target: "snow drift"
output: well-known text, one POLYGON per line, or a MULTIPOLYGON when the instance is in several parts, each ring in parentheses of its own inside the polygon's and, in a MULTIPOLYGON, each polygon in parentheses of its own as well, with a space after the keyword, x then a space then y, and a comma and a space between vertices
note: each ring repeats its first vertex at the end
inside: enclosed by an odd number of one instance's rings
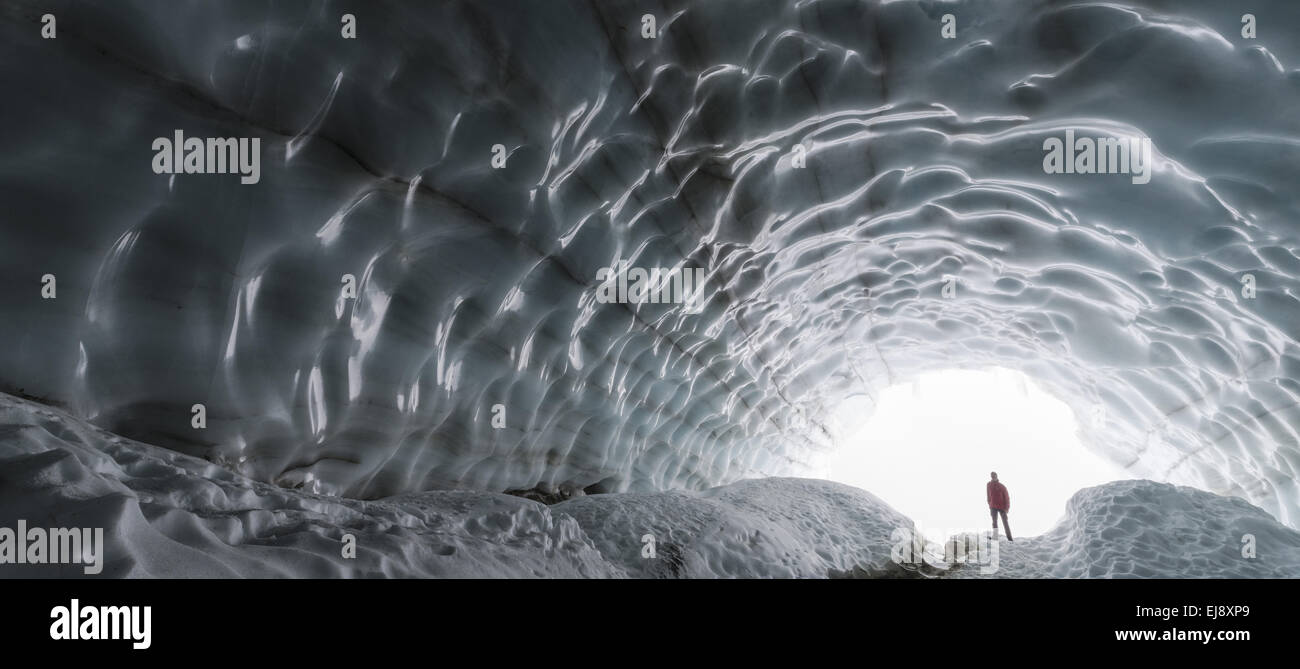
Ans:
MULTIPOLYGON (((412 493, 374 501, 348 500, 253 481, 200 459, 118 437, 50 408, 0 394, 0 527, 15 528, 20 520, 36 526, 105 528, 103 577, 443 577, 677 578, 898 577, 919 575, 892 562, 897 530, 911 528, 912 522, 866 491, 827 481, 790 478, 748 480, 699 492, 623 493, 579 497, 551 506, 509 495, 469 491, 412 493), (342 557, 345 534, 355 538, 356 558, 342 557), (653 556, 645 550, 647 534, 654 539, 653 556)), ((1063 522, 1046 535, 999 543, 999 569, 986 577, 1300 577, 1300 535, 1243 500, 1147 481, 1123 481, 1081 491, 1072 499, 1063 522), (1257 544, 1255 558, 1241 556, 1241 539, 1249 533, 1257 544)), ((80 565, 3 565, 0 577, 86 577, 80 565)), ((982 576, 977 569, 967 566, 928 573, 944 577, 982 576)))

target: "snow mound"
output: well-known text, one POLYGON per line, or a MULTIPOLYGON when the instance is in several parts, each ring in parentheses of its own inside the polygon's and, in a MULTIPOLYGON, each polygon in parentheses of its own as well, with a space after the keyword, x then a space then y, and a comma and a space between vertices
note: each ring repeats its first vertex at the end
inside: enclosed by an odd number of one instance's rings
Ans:
MULTIPOLYGON (((464 491, 425 492, 369 501, 323 496, 257 482, 200 459, 123 438, 85 424, 59 411, 0 394, 0 527, 15 528, 21 518, 29 527, 104 528, 104 577, 617 577, 623 574, 603 560, 574 521, 532 501, 504 494, 464 491), (345 534, 355 537, 355 558, 342 557, 345 534)), ((11 577, 79 577, 85 573, 82 565, 20 565, 0 564, 0 575, 11 577)))
MULTIPOLYGON (((991 577, 1043 578, 1300 578, 1300 533, 1281 524, 1266 512, 1239 498, 1221 496, 1192 488, 1144 480, 1125 480, 1081 490, 1068 501, 1065 517, 1048 534, 999 543, 999 568, 991 577)), ((952 577, 986 576, 970 568, 952 571, 952 577)))
POLYGON ((1192 488, 1148 481, 1121 481, 1079 491, 1068 504, 1066 520, 1040 539, 1068 549, 1059 552, 1049 575, 1080 577, 1156 576, 1161 577, 1300 577, 1300 533, 1278 523, 1269 514, 1239 498, 1219 496, 1192 488), (1253 536, 1256 558, 1243 557, 1243 549, 1253 536))
POLYGON ((890 568, 891 533, 897 528, 910 528, 914 523, 868 492, 842 484, 814 479, 771 478, 742 481, 700 492, 629 493, 581 497, 556 505, 553 510, 574 517, 604 555, 634 577, 702 578, 717 577, 824 577, 857 568, 873 572, 890 568), (648 557, 646 535, 653 537, 654 557, 648 557))

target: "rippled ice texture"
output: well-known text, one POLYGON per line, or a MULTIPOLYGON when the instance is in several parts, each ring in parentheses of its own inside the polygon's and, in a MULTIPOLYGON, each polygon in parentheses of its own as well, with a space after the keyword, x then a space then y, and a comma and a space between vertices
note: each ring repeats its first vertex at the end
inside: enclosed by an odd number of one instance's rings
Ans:
POLYGON ((829 416, 839 401, 938 367, 998 365, 1024 370, 1080 413, 1087 444, 1137 475, 1243 496, 1294 527, 1300 522, 1298 178, 1300 174, 1300 5, 1288 0, 1252 2, 1260 38, 1241 38, 1241 12, 1221 2, 932 2, 711 0, 707 2, 198 3, 116 2, 104 7, 19 0, 0 7, 0 131, 3 216, 0 389, 57 402, 110 431, 203 457, 258 480, 363 498, 457 486, 490 490, 562 486, 604 491, 703 488, 745 477, 796 472, 846 429, 829 416), (1118 175, 1044 175, 1042 142, 1065 133, 1150 137, 1157 163, 1149 185, 1118 175), (643 267, 706 267, 706 308, 696 315, 673 305, 598 304, 595 273, 621 257, 643 267), (178 129, 190 136, 261 138, 261 182, 243 186, 235 176, 153 174, 151 142, 178 129), (58 39, 39 39, 39 16, 58 15, 58 39), (356 13, 359 39, 339 38, 342 13, 356 13), (207 405, 208 429, 190 429, 191 404, 207 405), (57 275, 58 299, 40 299, 40 276, 57 275), (957 16, 958 39, 940 38, 941 14, 957 16), (640 38, 642 14, 657 16, 658 38, 640 38), (358 298, 340 298, 342 275, 358 277, 358 298), (490 168, 492 145, 508 148, 506 168, 490 168), (505 405, 507 428, 491 429, 492 405, 505 405), (807 169, 791 169, 794 145, 807 147, 807 169), (1258 282, 1254 300, 1240 293, 1247 272, 1258 282), (957 298, 942 299, 946 276, 956 277, 957 298))

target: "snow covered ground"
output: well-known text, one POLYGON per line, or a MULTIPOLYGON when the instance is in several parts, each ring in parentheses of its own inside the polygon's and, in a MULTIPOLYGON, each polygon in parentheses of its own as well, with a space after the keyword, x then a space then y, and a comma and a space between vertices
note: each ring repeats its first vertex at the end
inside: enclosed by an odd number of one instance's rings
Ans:
MULTIPOLYGON (((622 576, 591 545, 576 522, 537 503, 504 494, 452 491, 409 494, 373 502, 318 495, 256 482, 200 459, 122 438, 76 420, 61 411, 0 394, 0 527, 14 528, 20 518, 30 526, 105 528, 105 577, 503 577, 514 576, 593 577, 622 576), (343 558, 343 535, 356 537, 356 559, 343 558)), ((81 576, 82 566, 0 565, 0 577, 81 576)))
MULTIPOLYGON (((869 492, 833 482, 792 478, 746 480, 700 492, 625 493, 580 497, 550 506, 510 495, 469 491, 426 492, 366 501, 333 497, 252 481, 207 461, 113 435, 50 407, 0 393, 0 527, 104 527, 104 577, 739 577, 918 576, 892 562, 899 531, 912 523, 869 492), (356 537, 356 558, 343 558, 344 534, 356 537)), ((1300 535, 1247 502, 1184 487, 1135 479, 1082 490, 1071 499, 1064 520, 1048 534, 999 544, 999 577, 1300 577, 1300 535), (1252 535, 1256 558, 1242 557, 1244 535, 1252 535)), ((81 577, 81 565, 0 565, 0 577, 81 577)), ((968 566, 928 573, 948 577, 980 577, 980 570, 968 566)))
POLYGON ((570 500, 553 507, 553 511, 574 516, 603 555, 635 577, 821 577, 858 567, 872 571, 889 569, 891 534, 896 528, 911 526, 911 521, 868 492, 842 484, 815 479, 769 478, 743 481, 697 493, 679 492, 597 495, 570 500), (645 535, 654 537, 655 559, 644 558, 645 535))
MULTIPOLYGON (((1201 578, 1243 577, 1300 578, 1300 533, 1278 523, 1269 514, 1237 497, 1225 497, 1188 487, 1143 480, 1125 480, 1081 490, 1070 499, 1063 520, 1045 535, 999 542, 999 568, 994 576, 1020 578, 1081 578, 1170 577, 1201 578), (1254 557, 1245 557, 1243 549, 1253 548, 1254 557)), ((980 577, 978 570, 962 568, 949 573, 957 577, 980 577)))

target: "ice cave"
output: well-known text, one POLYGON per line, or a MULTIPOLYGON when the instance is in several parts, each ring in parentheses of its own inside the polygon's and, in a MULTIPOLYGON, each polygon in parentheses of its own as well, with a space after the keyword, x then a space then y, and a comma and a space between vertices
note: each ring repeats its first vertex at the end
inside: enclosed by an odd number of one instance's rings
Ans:
MULTIPOLYGON (((102 577, 897 577, 897 530, 914 522, 873 491, 831 480, 816 468, 872 415, 884 390, 934 372, 999 369, 1022 375, 1072 412, 1083 449, 1124 475, 1068 494, 1051 530, 1000 544, 1000 570, 949 569, 928 577, 1300 577, 1300 40, 1300 3, 1256 0, 1246 9, 1214 0, 691 0, 224 3, 16 1, 0 3, 0 233, 0 526, 104 527, 102 577)), ((81 577, 80 565, 1 564, 26 576, 81 577)), ((971 471, 972 529, 988 522, 982 466, 971 471)))

